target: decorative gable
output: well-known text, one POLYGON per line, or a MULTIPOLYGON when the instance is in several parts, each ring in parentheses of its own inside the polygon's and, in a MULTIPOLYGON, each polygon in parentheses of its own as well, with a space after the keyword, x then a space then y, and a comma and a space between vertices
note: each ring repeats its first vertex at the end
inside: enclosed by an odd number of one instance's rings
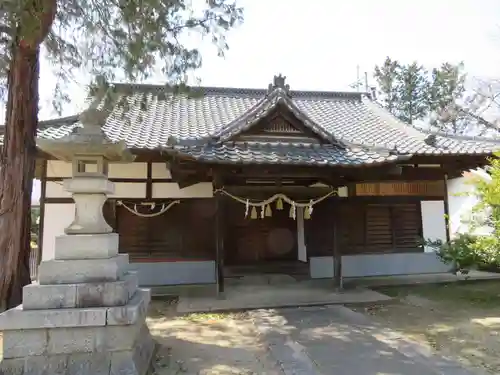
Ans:
POLYGON ((323 128, 310 119, 294 102, 293 93, 285 82, 286 77, 280 75, 274 77, 273 83, 269 85, 268 93, 251 108, 219 132, 213 135, 218 142, 233 141, 248 141, 293 142, 326 143, 335 144, 341 147, 346 146, 323 128))
POLYGON ((237 135, 234 139, 237 140, 265 140, 291 142, 295 141, 299 142, 318 143, 323 143, 327 142, 325 139, 321 138, 294 116, 287 111, 278 108, 269 115, 261 119, 251 127, 237 135))

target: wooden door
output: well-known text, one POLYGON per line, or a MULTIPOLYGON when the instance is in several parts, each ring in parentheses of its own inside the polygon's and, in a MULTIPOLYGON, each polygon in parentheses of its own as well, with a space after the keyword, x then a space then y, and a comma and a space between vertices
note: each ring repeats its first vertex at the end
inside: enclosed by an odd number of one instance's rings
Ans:
POLYGON ((297 260, 297 225, 295 220, 289 217, 289 207, 285 206, 282 210, 277 210, 273 204, 272 209, 272 217, 260 218, 260 211, 257 219, 244 218, 245 206, 240 203, 232 201, 228 201, 226 208, 227 221, 226 244, 225 250, 226 254, 226 264, 231 265, 241 265, 272 261, 286 261, 297 260))

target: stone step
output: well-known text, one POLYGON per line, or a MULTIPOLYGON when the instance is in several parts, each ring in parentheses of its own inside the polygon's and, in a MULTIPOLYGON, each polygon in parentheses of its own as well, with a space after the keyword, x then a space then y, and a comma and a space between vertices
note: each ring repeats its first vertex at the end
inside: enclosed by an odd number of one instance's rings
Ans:
POLYGON ((114 257, 103 259, 89 259, 67 260, 47 260, 40 263, 38 270, 38 284, 43 285, 68 284, 88 283, 107 282, 116 281, 123 277, 129 266, 129 261, 128 254, 120 254, 114 257))
POLYGON ((102 234, 85 234, 63 235, 55 237, 54 259, 59 260, 97 259, 104 258, 109 258, 117 256, 119 252, 119 235, 116 233, 106 233, 102 234))
POLYGON ((134 295, 125 306, 76 308, 62 309, 30 310, 23 309, 23 304, 17 307, 0 314, 0 331, 6 332, 20 330, 39 330, 55 328, 97 327, 109 325, 130 325, 145 317, 150 300, 150 289, 142 289, 138 289, 134 295))
POLYGON ((135 293, 138 287, 138 277, 136 271, 128 271, 120 280, 107 282, 79 284, 68 284, 42 285, 35 283, 28 285, 23 288, 23 310, 29 310, 72 308, 97 307, 125 306, 135 293))

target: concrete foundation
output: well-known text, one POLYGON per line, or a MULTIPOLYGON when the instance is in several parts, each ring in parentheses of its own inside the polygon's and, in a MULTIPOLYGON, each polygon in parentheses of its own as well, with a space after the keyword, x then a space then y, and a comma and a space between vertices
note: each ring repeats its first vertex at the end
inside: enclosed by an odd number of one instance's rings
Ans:
POLYGON ((23 292, 25 303, 0 315, 0 330, 2 330, 2 359, 0 363, 0 375, 40 374, 82 375, 111 374, 143 375, 147 373, 154 351, 155 345, 145 321, 150 298, 150 290, 137 288, 137 276, 133 273, 125 273, 123 279, 113 283, 101 283, 50 285, 31 284, 25 287, 23 292))

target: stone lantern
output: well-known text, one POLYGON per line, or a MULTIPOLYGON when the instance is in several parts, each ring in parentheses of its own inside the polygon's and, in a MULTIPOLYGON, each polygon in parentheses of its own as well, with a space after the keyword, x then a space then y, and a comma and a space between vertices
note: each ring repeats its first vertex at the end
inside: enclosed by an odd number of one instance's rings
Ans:
POLYGON ((108 195, 114 193, 114 184, 108 180, 108 162, 132 162, 134 158, 127 149, 124 142, 113 143, 107 140, 102 130, 106 120, 105 112, 94 109, 89 109, 80 115, 80 121, 83 126, 74 134, 55 140, 40 139, 37 143, 40 149, 60 160, 71 162, 73 178, 64 181, 64 189, 71 193, 75 202, 76 210, 75 218, 69 227, 65 229, 65 234, 88 234, 111 233, 112 229, 105 221, 102 212, 102 207, 108 195))
POLYGON ((0 315, 0 328, 3 344, 0 354, 0 374, 29 374, 33 373, 90 375, 97 374, 118 374, 143 375, 148 371, 155 345, 145 322, 146 314, 150 299, 150 290, 138 288, 137 274, 128 270, 128 254, 119 254, 119 237, 105 221, 102 210, 108 195, 114 193, 114 184, 108 180, 108 163, 129 163, 134 159, 124 142, 113 143, 108 140, 102 130, 106 120, 106 113, 95 109, 89 109, 80 116, 81 127, 75 133, 56 140, 39 139, 37 145, 44 152, 60 160, 72 163, 73 177, 64 181, 64 189, 71 193, 75 204, 75 216, 72 222, 55 241, 54 259, 42 261, 38 271, 38 283, 23 287, 23 304, 0 315))

